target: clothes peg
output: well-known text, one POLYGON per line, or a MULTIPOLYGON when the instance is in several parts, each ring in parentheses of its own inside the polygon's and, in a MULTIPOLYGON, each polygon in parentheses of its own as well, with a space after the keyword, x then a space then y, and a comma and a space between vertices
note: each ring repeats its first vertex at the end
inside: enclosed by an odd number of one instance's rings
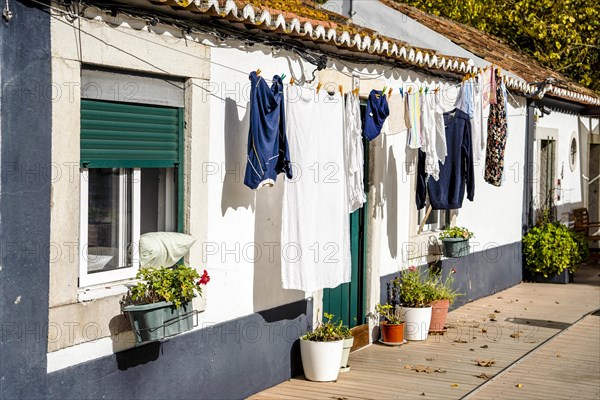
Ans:
POLYGON ((261 69, 257 69, 256 72, 257 75, 260 75, 261 71, 261 69))
POLYGON ((381 93, 383 94, 381 95, 385 95, 385 93, 387 88, 387 84, 386 86, 384 86, 381 93))
POLYGON ((295 81, 294 77, 292 76, 289 83, 290 85, 294 85, 295 81))
POLYGON ((428 92, 429 87, 425 87, 425 94, 429 93, 428 92))
POLYGON ((399 92, 402 98, 403 96, 404 98, 404 91, 403 87, 401 87, 399 88, 399 92))
POLYGON ((423 91, 423 87, 421 86, 419 89, 419 93, 421 93, 422 95, 423 91))
POLYGON ((343 97, 344 93, 343 95, 343 85, 339 85, 338 89, 339 88, 340 95, 343 97))
POLYGON ((391 97, 392 96, 393 88, 390 88, 388 92, 388 97, 391 97))
POLYGON ((360 91, 360 88, 356 87, 358 88, 356 88, 351 92, 355 95, 358 96, 360 91))
POLYGON ((319 92, 322 87, 322 83, 320 82, 319 82, 316 89, 316 92, 319 93, 319 92))
POLYGON ((412 87, 409 87, 407 94, 411 94, 412 90, 412 87))
POLYGON ((285 79, 286 75, 287 74, 283 73, 280 75, 282 81, 285 79))
POLYGON ((438 93, 440 89, 439 86, 434 90, 434 93, 438 93))

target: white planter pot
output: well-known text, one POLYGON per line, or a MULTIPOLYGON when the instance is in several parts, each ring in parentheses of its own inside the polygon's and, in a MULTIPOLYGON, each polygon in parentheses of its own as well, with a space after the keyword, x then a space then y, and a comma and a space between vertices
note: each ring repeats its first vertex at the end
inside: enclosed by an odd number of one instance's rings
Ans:
POLYGON ((401 307, 400 313, 405 322, 405 339, 413 341, 426 340, 427 338, 431 319, 432 307, 415 308, 401 307))
POLYGON ((348 372, 350 369, 348 365, 348 362, 350 351, 353 345, 354 339, 352 336, 351 338, 345 339, 343 341, 343 349, 340 366, 341 369, 340 372, 348 372))
POLYGON ((343 348, 343 340, 331 342, 317 342, 300 339, 300 348, 303 368, 305 377, 309 380, 314 381, 333 381, 337 380, 340 369, 340 364, 343 348))

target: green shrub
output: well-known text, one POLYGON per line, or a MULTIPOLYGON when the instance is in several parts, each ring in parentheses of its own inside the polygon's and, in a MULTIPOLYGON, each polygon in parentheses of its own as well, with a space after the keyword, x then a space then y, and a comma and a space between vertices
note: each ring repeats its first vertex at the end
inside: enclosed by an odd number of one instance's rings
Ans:
POLYGON ((567 267, 572 273, 582 260, 582 250, 576 233, 571 229, 557 222, 547 222, 532 228, 523 238, 523 254, 526 268, 532 272, 536 273, 540 273, 545 277, 551 276, 562 273, 567 267))

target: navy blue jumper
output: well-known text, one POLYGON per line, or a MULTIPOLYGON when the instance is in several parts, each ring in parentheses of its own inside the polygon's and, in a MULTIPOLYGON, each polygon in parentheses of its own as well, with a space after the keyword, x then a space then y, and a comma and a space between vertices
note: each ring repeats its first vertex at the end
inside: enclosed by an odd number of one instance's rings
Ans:
POLYGON ((253 71, 248 75, 251 82, 250 101, 250 125, 248 137, 247 162, 245 173, 244 184, 252 189, 256 189, 265 185, 273 185, 278 174, 284 172, 288 178, 292 179, 292 172, 285 126, 285 113, 283 87, 283 83, 280 76, 273 76, 273 84, 269 87, 265 80, 253 71))
POLYGON ((430 202, 433 210, 440 210, 461 209, 466 188, 467 198, 472 202, 474 198, 475 185, 471 136, 471 127, 469 115, 458 109, 444 113, 445 133, 448 153, 444 164, 440 164, 440 176, 438 181, 429 178, 425 172, 425 153, 419 150, 418 159, 416 201, 417 209, 422 209, 426 204, 426 193, 428 193, 430 202))
POLYGON ((380 133, 383 125, 390 112, 386 96, 380 91, 372 90, 368 96, 363 135, 370 141, 376 138, 380 133))

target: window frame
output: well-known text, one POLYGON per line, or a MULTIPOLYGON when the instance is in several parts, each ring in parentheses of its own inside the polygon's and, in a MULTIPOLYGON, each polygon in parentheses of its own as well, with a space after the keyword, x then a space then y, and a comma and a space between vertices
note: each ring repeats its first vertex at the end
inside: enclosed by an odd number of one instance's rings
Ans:
MULTIPOLYGON (((131 258, 131 267, 122 267, 112 270, 90 273, 88 269, 88 259, 89 199, 89 168, 82 168, 80 174, 80 240, 79 263, 79 287, 87 287, 106 283, 134 279, 139 267, 139 258, 137 248, 140 236, 141 184, 141 168, 133 168, 131 176, 132 181, 131 217, 131 244, 124 243, 124 236, 125 225, 122 218, 119 219, 119 266, 123 263, 127 256, 125 252, 130 252, 131 258)), ((125 199, 128 173, 126 168, 119 168, 119 183, 120 187, 119 210, 120 215, 126 214, 125 199)))

